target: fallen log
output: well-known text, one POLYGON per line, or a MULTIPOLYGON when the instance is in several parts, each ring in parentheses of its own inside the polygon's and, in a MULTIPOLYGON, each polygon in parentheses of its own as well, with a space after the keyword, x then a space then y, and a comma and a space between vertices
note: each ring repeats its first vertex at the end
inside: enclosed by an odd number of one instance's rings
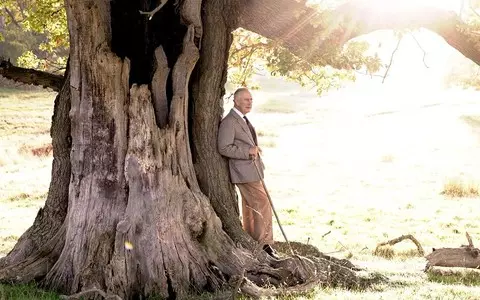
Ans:
POLYGON ((443 248, 437 249, 433 248, 433 252, 429 254, 425 257, 428 261, 424 271, 430 270, 429 269, 434 266, 447 267, 451 267, 472 268, 476 269, 480 268, 480 250, 474 247, 472 240, 468 232, 466 234, 469 245, 463 245, 458 248, 443 248))

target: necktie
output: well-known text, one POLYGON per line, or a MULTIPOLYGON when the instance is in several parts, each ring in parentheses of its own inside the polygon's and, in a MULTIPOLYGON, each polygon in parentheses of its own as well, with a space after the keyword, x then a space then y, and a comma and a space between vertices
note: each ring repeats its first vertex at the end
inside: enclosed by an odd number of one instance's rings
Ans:
POLYGON ((247 126, 248 126, 252 136, 255 144, 256 146, 258 145, 256 133, 254 128, 245 115, 244 117, 243 117, 246 122, 247 126))

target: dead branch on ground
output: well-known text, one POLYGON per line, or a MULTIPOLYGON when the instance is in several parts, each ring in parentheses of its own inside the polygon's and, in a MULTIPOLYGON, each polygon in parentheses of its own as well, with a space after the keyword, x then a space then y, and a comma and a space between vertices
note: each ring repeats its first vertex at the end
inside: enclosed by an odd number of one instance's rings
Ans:
POLYGON ((423 248, 419 242, 416 238, 409 234, 407 235, 403 235, 397 238, 384 242, 377 244, 375 251, 375 253, 382 247, 387 245, 392 246, 404 240, 408 239, 410 240, 416 245, 419 255, 424 256, 425 252, 424 252, 423 248))

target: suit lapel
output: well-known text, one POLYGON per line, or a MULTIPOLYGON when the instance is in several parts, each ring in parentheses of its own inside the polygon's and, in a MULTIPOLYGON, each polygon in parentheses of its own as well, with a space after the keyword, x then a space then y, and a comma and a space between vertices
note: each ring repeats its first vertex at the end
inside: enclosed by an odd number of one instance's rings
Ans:
POLYGON ((252 145, 255 145, 254 139, 252 135, 248 126, 244 120, 232 109, 230 112, 230 113, 235 119, 240 126, 245 132, 249 137, 251 142, 252 142, 252 145))

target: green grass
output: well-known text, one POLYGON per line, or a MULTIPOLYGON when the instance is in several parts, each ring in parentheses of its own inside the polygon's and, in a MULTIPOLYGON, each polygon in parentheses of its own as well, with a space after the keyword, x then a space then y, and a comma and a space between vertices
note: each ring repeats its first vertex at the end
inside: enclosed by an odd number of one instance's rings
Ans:
POLYGON ((11 196, 7 198, 7 201, 15 202, 18 201, 22 202, 21 201, 25 202, 25 200, 32 201, 45 201, 47 197, 48 193, 46 192, 44 193, 30 194, 22 192, 21 193, 14 195, 11 196))
POLYGON ((449 274, 439 274, 435 272, 427 272, 427 277, 429 281, 444 284, 453 285, 476 286, 480 286, 480 272, 472 270, 471 271, 467 270, 461 270, 463 271, 453 272, 449 274))
POLYGON ((49 134, 49 127, 53 110, 53 104, 56 93, 50 92, 16 91, 12 89, 0 89, 0 137, 4 139, 12 136, 17 137, 28 135, 33 139, 38 135, 42 135, 49 134))
POLYGON ((32 224, 39 208, 43 206, 48 190, 52 159, 51 146, 51 140, 49 133, 55 93, 40 91, 20 91, 12 89, 0 89, 0 256, 6 255, 14 245, 19 236, 32 224))
POLYGON ((53 300, 60 299, 59 295, 53 292, 50 292, 39 289, 34 285, 13 285, 15 286, 10 285, 0 284, 0 300, 53 300))

